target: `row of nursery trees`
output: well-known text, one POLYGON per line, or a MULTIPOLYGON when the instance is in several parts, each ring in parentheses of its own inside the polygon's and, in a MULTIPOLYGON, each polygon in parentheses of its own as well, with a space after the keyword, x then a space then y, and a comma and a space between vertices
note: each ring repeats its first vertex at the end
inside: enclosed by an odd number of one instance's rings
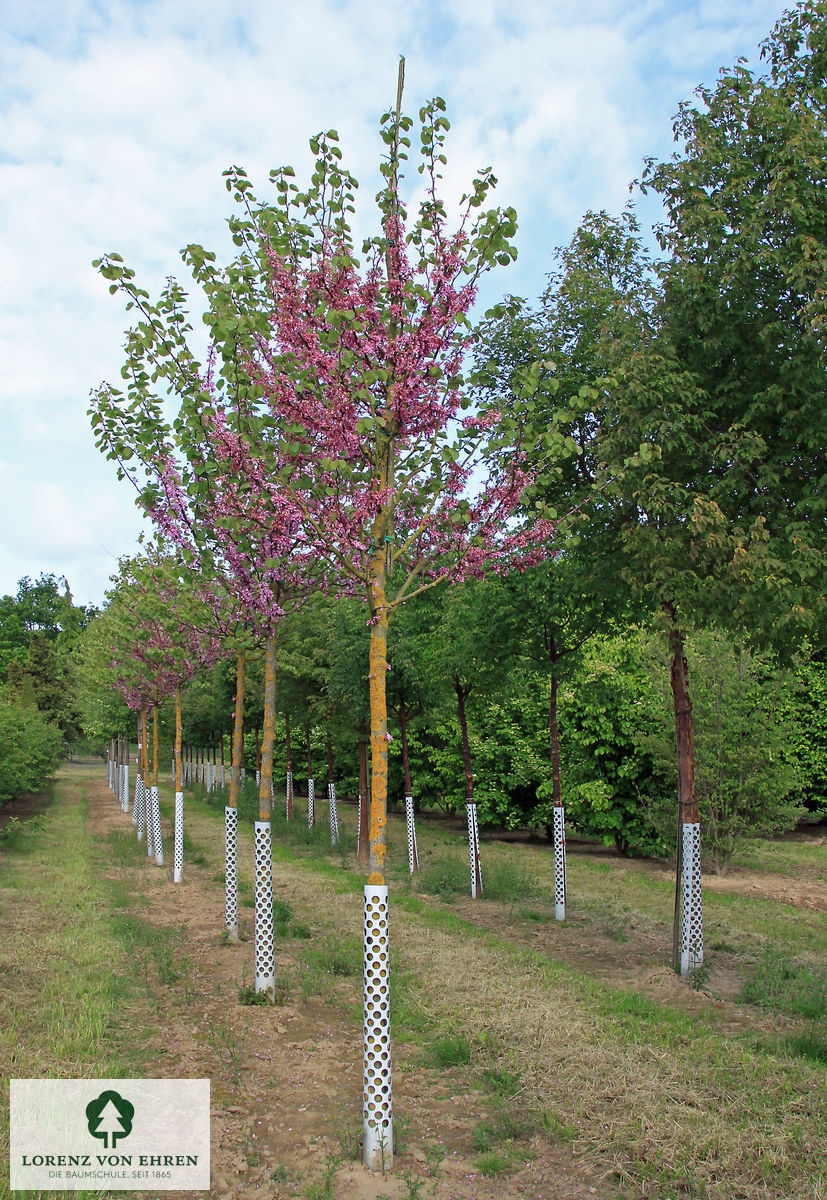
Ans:
MULTIPOLYGON (((468 768, 481 827, 527 827, 552 833, 554 791, 565 800, 567 824, 628 854, 668 855, 674 848, 675 754, 668 653, 657 616, 646 623, 632 610, 613 626, 584 627, 564 644, 586 597, 550 590, 565 581, 567 562, 557 561, 551 571, 540 565, 515 578, 474 581, 428 592, 404 608, 390 630, 387 695, 390 724, 388 802, 457 813, 465 801, 468 768), (555 616, 554 638, 567 652, 550 660, 547 650, 550 617, 555 616)), ((806 814, 817 820, 827 807, 827 719, 823 704, 827 673, 805 642, 791 669, 781 669, 773 652, 751 648, 746 638, 715 629, 687 633, 688 655, 692 663, 695 772, 706 865, 717 873, 725 871, 741 837, 787 830, 806 814)), ((369 704, 363 655, 364 621, 359 603, 320 595, 295 615, 281 645, 277 683, 273 778, 307 796, 309 780, 324 779, 353 800, 366 793, 365 753, 369 730, 369 704)), ((186 683, 183 711, 184 770, 187 781, 224 786, 230 778, 236 666, 224 658, 186 683)), ((107 612, 84 638, 81 676, 90 722, 100 737, 134 724, 123 706, 111 700, 104 712, 94 711, 108 674, 113 619, 121 605, 120 584, 114 588, 107 612)), ((260 772, 263 682, 261 653, 250 653, 246 663, 242 771, 260 772)), ((173 700, 160 708, 163 762, 176 733, 173 700)))
MULTIPOLYGON (((226 837, 232 845, 239 773, 245 656, 261 646, 264 668, 255 876, 256 987, 273 987, 270 837, 278 657, 293 622, 317 594, 362 600, 370 741, 369 877, 365 888, 364 1159, 374 1169, 392 1156, 386 847, 389 754, 388 635, 404 608, 434 588, 495 575, 517 582, 530 566, 567 581, 582 601, 576 618, 598 629, 633 604, 660 611, 668 645, 676 740, 683 897, 679 961, 684 972, 702 962, 699 821, 690 681, 684 632, 688 625, 748 630, 756 646, 766 639, 783 655, 823 630, 825 206, 819 171, 824 159, 827 19, 821 0, 804 0, 767 39, 761 75, 739 64, 680 111, 674 130, 682 150, 666 163, 647 162, 639 187, 659 193, 667 215, 656 235, 667 258, 656 263, 646 252, 633 214, 588 214, 570 245, 557 254, 546 293, 536 307, 509 297, 474 330, 469 318, 482 273, 514 258, 514 210, 485 208, 495 177, 486 169, 473 182, 452 225, 439 193, 447 120, 438 98, 419 110, 420 182, 414 211, 403 200, 403 170, 416 123, 402 111, 403 67, 394 108, 383 117, 379 231, 357 247, 351 227, 357 183, 343 165, 334 130, 310 140, 316 160, 308 187, 297 186, 291 167, 272 171, 270 200, 259 200, 239 167, 226 173, 238 209, 229 223, 238 254, 223 268, 199 245, 182 254, 204 296, 210 346, 203 360, 192 346, 189 297, 173 278, 153 300, 117 254, 98 260, 101 273, 137 314, 127 338, 122 387, 101 386, 90 410, 100 446, 133 485, 164 546, 135 583, 141 598, 122 645, 121 687, 136 710, 153 709, 219 652, 235 656, 237 717, 226 837)), ((562 793, 552 732, 552 818, 558 872, 565 869, 562 793)), ((556 663, 587 635, 559 630, 554 617, 546 628, 548 662, 556 663)), ((479 877, 473 771, 468 768, 467 791, 473 872, 479 877)), ((516 645, 528 642, 529 620, 517 603, 516 645)), ((551 671, 552 723, 558 675, 551 671)))

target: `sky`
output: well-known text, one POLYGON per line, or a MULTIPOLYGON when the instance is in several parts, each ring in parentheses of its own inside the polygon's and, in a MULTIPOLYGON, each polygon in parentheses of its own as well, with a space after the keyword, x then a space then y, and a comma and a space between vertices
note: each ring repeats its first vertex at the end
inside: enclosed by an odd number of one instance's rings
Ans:
MULTIPOLYGON (((288 5, 277 0, 0 0, 0 474, 0 594, 16 592, 19 578, 45 572, 67 577, 76 603, 100 604, 119 556, 134 553, 142 525, 131 488, 95 447, 87 413, 90 391, 104 381, 118 382, 129 315, 90 265, 102 252, 118 251, 153 295, 170 274, 186 281, 179 248, 195 241, 230 257, 226 221, 233 208, 221 172, 234 163, 244 167, 259 193, 265 194, 269 169, 289 163, 304 180, 312 164, 307 140, 320 129, 337 128, 345 163, 359 181, 359 233, 373 231, 380 154, 379 119, 395 100, 398 57, 406 56, 405 109, 413 114, 434 94, 444 97, 452 127, 447 142, 446 197, 457 199, 480 167, 491 166, 498 178, 495 202, 517 208, 518 262, 487 277, 478 314, 506 293, 537 299, 551 268, 553 248, 567 243, 587 209, 621 212, 647 155, 661 160, 673 153, 672 120, 681 102, 741 56, 756 63, 757 49, 787 6, 779 0, 407 0, 306 0, 288 5)), ((644 225, 659 217, 651 200, 637 206, 644 225)))

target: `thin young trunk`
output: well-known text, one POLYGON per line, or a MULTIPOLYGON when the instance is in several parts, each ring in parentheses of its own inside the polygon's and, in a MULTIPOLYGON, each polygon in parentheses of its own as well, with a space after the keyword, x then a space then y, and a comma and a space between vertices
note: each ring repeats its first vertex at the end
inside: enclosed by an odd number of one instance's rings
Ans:
POLYGON ((369 855, 368 840, 368 794, 367 771, 367 744, 365 727, 361 727, 358 745, 359 771, 359 823, 357 841, 357 858, 360 863, 367 864, 369 855))
POLYGON ((326 745, 328 781, 329 823, 331 844, 336 845, 339 839, 338 817, 334 773, 332 742, 329 717, 326 724, 326 745))
POLYGON ((305 728, 307 763, 308 809, 308 827, 312 829, 315 823, 315 792, 312 759, 310 721, 308 715, 305 719, 305 728))
POLYGON ((234 718, 232 756, 230 783, 229 806, 237 810, 239 801, 241 782, 241 771, 243 755, 243 715, 244 711, 246 650, 240 650, 237 657, 236 688, 234 718))
POLYGON ((470 689, 455 679, 454 683, 458 706, 458 712, 461 734, 465 775, 466 806, 468 827, 471 888, 471 898, 481 898, 483 890, 482 884, 478 824, 476 806, 474 799, 473 777, 468 736, 465 702, 470 689))
POLYGON ((682 835, 677 849, 678 873, 682 878, 680 951, 678 960, 677 911, 678 907, 676 895, 675 926, 673 932, 673 956, 675 968, 685 975, 701 966, 703 961, 703 931, 700 859, 700 825, 694 774, 694 732, 688 673, 682 632, 678 626, 674 605, 665 601, 662 607, 670 622, 669 642, 672 653, 671 682, 674 709, 678 776, 678 824, 682 835))
POLYGON ((237 868, 237 831, 238 807, 241 785, 241 768, 243 753, 243 724, 245 681, 246 651, 242 648, 237 657, 236 686, 229 802, 225 809, 225 925, 228 942, 236 944, 239 936, 237 868))
POLYGON ((326 750, 328 774, 328 780, 329 784, 334 783, 333 756, 332 741, 329 724, 329 722, 326 729, 326 750))
POLYGON ((143 713, 143 780, 144 802, 143 807, 144 823, 147 851, 147 857, 152 857, 154 853, 153 847, 154 843, 154 838, 152 812, 152 791, 150 769, 149 722, 148 708, 144 708, 143 713))
POLYGON ((158 706, 156 701, 153 707, 153 750, 152 773, 153 821, 154 849, 156 865, 163 866, 164 862, 163 846, 161 830, 158 786, 159 746, 159 735, 158 706))
POLYGON ((374 593, 375 617, 371 627, 369 664, 371 728, 371 782, 369 828, 369 883, 381 886, 385 884, 388 763, 387 712, 386 690, 388 617, 384 587, 384 546, 380 552, 383 567, 376 577, 374 593))
POLYGON ((392 1086, 390 1016, 389 915, 389 894, 385 876, 387 808, 388 758, 387 704, 386 695, 388 612, 385 592, 386 544, 380 536, 385 531, 378 517, 374 527, 374 551, 371 557, 369 601, 371 617, 369 663, 371 762, 371 785, 368 838, 369 842, 368 879, 364 889, 364 974, 363 1057, 363 1163, 370 1170, 388 1170, 393 1162, 392 1086))
POLYGON ((272 902, 271 829, 270 825, 273 759, 275 735, 276 649, 276 639, 272 635, 267 639, 265 666, 264 726, 260 756, 259 807, 259 818, 255 825, 255 991, 275 993, 274 959, 274 936, 272 902))
POLYGON ((181 753, 182 745, 182 699, 180 686, 175 692, 175 780, 174 789, 175 793, 174 844, 174 865, 173 880, 176 884, 181 881, 183 865, 183 770, 181 753))
POLYGON ((419 868, 417 844, 415 826, 411 776, 408 750, 407 727, 407 711, 403 691, 400 697, 399 713, 403 768, 404 797, 406 821, 406 831, 409 865, 409 874, 413 875, 419 868))
POLYGON ((288 821, 293 818, 293 778, 291 744, 290 725, 290 718, 289 713, 285 713, 286 739, 286 813, 288 821))
POLYGON ((558 679, 552 666, 550 685, 549 726, 551 749, 552 775, 552 801, 555 806, 562 805, 562 798, 558 720, 558 706, 557 702, 558 690, 558 679))
POLYGON ((566 915, 567 895, 566 845, 565 836, 565 815, 562 797, 560 762, 557 697, 558 697, 558 681, 554 662, 552 662, 550 684, 549 721, 552 767, 553 834, 554 842, 555 886, 555 916, 557 920, 564 920, 566 915))
POLYGON ((455 680, 454 684, 458 707, 458 715, 460 727, 465 777, 465 786, 466 804, 474 803, 474 794, 473 777, 468 736, 465 702, 469 689, 463 687, 459 681, 455 680))
POLYGON ((405 796, 412 796, 412 781, 411 777, 407 731, 407 711, 403 694, 400 699, 399 714, 402 757, 404 790, 405 796))

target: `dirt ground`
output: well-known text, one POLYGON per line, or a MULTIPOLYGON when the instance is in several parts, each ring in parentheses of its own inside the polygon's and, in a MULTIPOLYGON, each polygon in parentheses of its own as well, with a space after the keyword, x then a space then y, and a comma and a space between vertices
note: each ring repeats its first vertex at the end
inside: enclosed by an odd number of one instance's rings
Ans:
MULTIPOLYGON (((242 1006, 238 987, 252 978, 252 941, 233 946, 222 944, 224 888, 216 874, 221 848, 215 847, 214 861, 205 867, 186 863, 181 885, 172 884, 170 867, 160 870, 136 851, 136 867, 112 868, 112 876, 131 878, 150 903, 135 908, 135 914, 156 925, 180 931, 179 949, 187 964, 185 983, 157 988, 157 1023, 147 1033, 152 1073, 160 1077, 210 1077, 212 1085, 212 1196, 280 1198, 304 1196, 342 1200, 507 1200, 524 1196, 540 1200, 619 1200, 634 1195, 605 1164, 586 1161, 571 1143, 536 1135, 525 1147, 525 1158, 502 1175, 484 1176, 474 1165, 473 1134, 481 1119, 496 1120, 490 1097, 463 1071, 421 1065, 421 1047, 394 1044, 394 1107, 401 1144, 392 1171, 381 1177, 363 1170, 356 1150, 361 1128, 361 1029, 354 1015, 352 980, 330 1002, 293 996, 283 1006, 242 1006), (328 1165, 334 1182, 324 1191, 323 1176, 328 1165)), ((563 926, 516 919, 504 905, 458 901, 452 910, 514 943, 550 953, 616 985, 632 987, 655 999, 701 1014, 715 1008, 721 1030, 737 1030, 757 1019, 735 1001, 740 985, 734 958, 717 955, 714 991, 690 991, 665 962, 663 938, 637 929, 628 941, 614 941, 575 916, 563 926)), ((736 871, 720 880, 705 880, 705 885, 749 893, 755 888, 788 904, 827 909, 825 883, 736 871)), ((97 839, 131 827, 102 779, 88 785, 90 830, 97 839)), ((274 894, 293 897, 298 886, 308 903, 343 902, 310 875, 274 864, 274 894)), ((186 824, 197 845, 216 842, 217 824, 191 806, 186 824)), ((296 947, 276 941, 276 971, 289 968, 287 956, 296 947)), ((239 827, 240 854, 251 856, 251 835, 239 827)), ((252 937, 252 910, 242 908, 248 933, 252 937)), ((170 830, 165 824, 165 843, 171 858, 170 830)))
MULTIPOLYGON (((282 1006, 244 1006, 237 998, 246 958, 252 974, 252 941, 233 946, 222 944, 224 890, 207 868, 186 864, 182 885, 172 884, 170 871, 141 858, 137 884, 150 900, 133 911, 145 921, 181 930, 181 951, 190 965, 185 989, 178 985, 157 989, 157 1025, 148 1034, 152 1073, 163 1078, 211 1078, 211 1196, 252 1197, 271 1200, 304 1195, 314 1184, 320 1188, 328 1161, 353 1153, 361 1133, 361 1027, 342 1006, 295 999, 282 1006)), ((594 1165, 579 1161, 568 1145, 554 1146, 543 1136, 526 1145, 526 1162, 489 1179, 473 1168, 472 1132, 482 1117, 492 1117, 486 1097, 450 1070, 411 1065, 418 1048, 396 1043, 394 1079, 394 1109, 397 1136, 404 1132, 402 1150, 394 1155, 393 1171, 383 1176, 367 1172, 357 1159, 349 1158, 337 1169, 330 1196, 347 1200, 400 1200, 417 1195, 429 1200, 498 1200, 528 1196, 541 1200, 613 1200, 626 1194, 615 1179, 594 1165)), ((97 839, 129 825, 104 781, 88 785, 90 830, 97 839)), ((288 881, 274 863, 274 890, 278 895, 288 881)), ((192 834, 198 840, 198 814, 187 816, 192 834)), ((162 1196, 185 1198, 194 1193, 163 1192, 162 1196)), ((112 877, 135 876, 115 868, 112 877)), ((248 835, 239 828, 240 850, 248 835)), ((276 972, 281 966, 276 942, 276 972)))

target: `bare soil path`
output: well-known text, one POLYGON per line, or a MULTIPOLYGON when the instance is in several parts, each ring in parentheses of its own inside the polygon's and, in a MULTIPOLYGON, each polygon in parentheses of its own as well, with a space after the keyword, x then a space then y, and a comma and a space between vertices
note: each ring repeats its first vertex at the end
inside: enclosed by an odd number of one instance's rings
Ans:
MULTIPOLYGON (((469 1068, 427 1065, 420 1043, 397 1039, 394 1046, 394 1102, 399 1149, 392 1171, 381 1177, 364 1171, 357 1157, 361 1127, 361 1030, 357 1014, 361 979, 332 976, 325 994, 302 997, 303 942, 289 938, 277 942, 276 974, 288 983, 289 997, 279 1007, 242 1005, 238 990, 252 979, 252 940, 233 946, 222 944, 224 887, 218 876, 223 851, 216 836, 220 826, 196 805, 189 805, 184 826, 206 862, 185 864, 183 883, 173 885, 170 866, 159 869, 136 841, 134 864, 110 866, 110 874, 133 889, 137 904, 123 911, 175 934, 172 941, 177 964, 165 983, 151 979, 156 1017, 151 1028, 137 1031, 146 1041, 150 1073, 159 1077, 209 1077, 212 1082, 212 1195, 272 1199, 307 1196, 325 1200, 394 1200, 417 1196, 434 1200, 506 1200, 523 1196, 543 1200, 618 1200, 627 1195, 609 1163, 587 1162, 572 1143, 539 1131, 521 1139, 506 1170, 486 1177, 475 1164, 480 1152, 473 1144, 481 1123, 514 1118, 493 1102, 469 1068)), ((333 913, 343 936, 358 937, 362 925, 359 895, 343 897, 330 882, 307 870, 274 863, 274 889, 315 932, 333 913)), ((99 840, 135 835, 103 779, 88 782, 90 833, 99 840)), ((444 950, 439 937, 422 930, 411 942, 411 954, 427 956, 444 950)), ((239 863, 252 863, 252 836, 239 826, 239 863)), ((252 911, 242 907, 242 930, 252 937, 252 911)), ((164 822, 167 859, 171 859, 170 829, 164 822)))

